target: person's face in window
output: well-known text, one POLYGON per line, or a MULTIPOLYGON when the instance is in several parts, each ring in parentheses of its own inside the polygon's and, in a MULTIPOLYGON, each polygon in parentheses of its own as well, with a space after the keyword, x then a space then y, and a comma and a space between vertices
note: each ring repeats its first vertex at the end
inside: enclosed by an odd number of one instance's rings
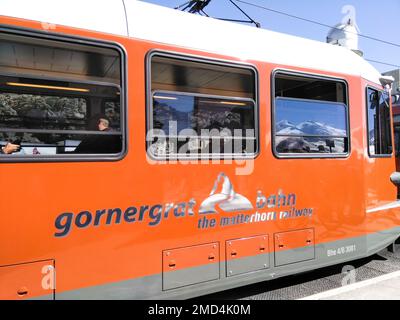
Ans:
POLYGON ((108 120, 104 119, 99 119, 98 123, 98 127, 99 131, 102 131, 108 128, 109 127, 109 123, 108 120))

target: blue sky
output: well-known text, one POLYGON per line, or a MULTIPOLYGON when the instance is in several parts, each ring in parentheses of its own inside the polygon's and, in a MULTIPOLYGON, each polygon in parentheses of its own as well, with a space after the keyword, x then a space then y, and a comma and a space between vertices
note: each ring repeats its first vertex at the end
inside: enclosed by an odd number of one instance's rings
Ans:
MULTIPOLYGON (((370 0, 332 0, 326 1, 314 0, 244 0, 248 2, 319 22, 333 26, 343 20, 342 7, 346 5, 353 5, 356 11, 356 22, 362 34, 398 44, 399 46, 393 46, 360 37, 359 46, 364 53, 365 58, 400 66, 400 32, 399 26, 400 6, 400 0, 386 0, 382 1, 370 0)), ((256 21, 261 23, 262 28, 294 35, 324 42, 329 29, 325 27, 298 20, 237 2, 238 5, 256 21)), ((227 0, 212 0, 205 10, 210 16, 237 19, 247 19, 227 0)), ((186 0, 140 0, 172 8, 187 2, 186 0)), ((396 67, 372 63, 381 72, 397 69, 396 67)))

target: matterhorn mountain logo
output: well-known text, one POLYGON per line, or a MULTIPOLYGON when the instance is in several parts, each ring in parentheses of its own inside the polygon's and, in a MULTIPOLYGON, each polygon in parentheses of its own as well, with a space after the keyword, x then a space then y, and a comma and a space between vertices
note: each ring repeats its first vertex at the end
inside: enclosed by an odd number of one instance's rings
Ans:
POLYGON ((199 213, 202 214, 217 213, 216 206, 218 206, 222 210, 226 212, 233 212, 238 211, 249 210, 253 209, 251 202, 245 197, 235 192, 229 178, 223 173, 220 173, 217 178, 215 182, 214 186, 208 198, 203 201, 200 206, 199 213), (221 189, 219 193, 215 193, 220 185, 221 189))

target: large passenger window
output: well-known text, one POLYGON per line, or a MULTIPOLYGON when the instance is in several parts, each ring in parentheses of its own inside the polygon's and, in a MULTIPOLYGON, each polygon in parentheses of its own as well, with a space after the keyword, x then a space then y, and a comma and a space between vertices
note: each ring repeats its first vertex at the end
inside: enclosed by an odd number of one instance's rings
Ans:
POLYGON ((368 119, 368 132, 369 154, 371 156, 388 155, 392 154, 393 147, 392 146, 391 121, 390 104, 390 95, 385 91, 379 91, 371 88, 367 88, 367 97, 368 119))
POLYGON ((274 150, 276 154, 286 156, 302 154, 312 156, 335 156, 347 154, 349 149, 348 116, 348 111, 345 82, 281 73, 276 73, 275 78, 274 127, 274 150))
POLYGON ((123 151, 124 140, 122 132, 123 126, 121 104, 122 89, 121 68, 121 54, 117 49, 87 44, 81 44, 3 33, 0 37, 0 131, 1 159, 15 160, 29 158, 41 159, 60 158, 67 159, 80 158, 84 155, 120 155, 123 151), (10 145, 19 146, 13 151, 8 153, 10 145))
POLYGON ((149 153, 156 158, 167 159, 174 157, 182 158, 191 157, 211 157, 254 156, 258 148, 257 143, 255 73, 252 68, 232 66, 201 61, 195 61, 154 54, 151 58, 151 70, 150 97, 151 103, 149 117, 147 141, 149 153))

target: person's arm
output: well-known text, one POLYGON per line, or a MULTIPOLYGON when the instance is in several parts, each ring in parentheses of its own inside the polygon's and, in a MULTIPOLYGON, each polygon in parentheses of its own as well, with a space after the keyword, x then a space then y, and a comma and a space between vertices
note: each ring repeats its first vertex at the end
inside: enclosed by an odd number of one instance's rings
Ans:
POLYGON ((20 146, 15 144, 9 143, 8 143, 3 147, 1 147, 1 153, 4 154, 11 154, 18 151, 20 147, 20 146))

